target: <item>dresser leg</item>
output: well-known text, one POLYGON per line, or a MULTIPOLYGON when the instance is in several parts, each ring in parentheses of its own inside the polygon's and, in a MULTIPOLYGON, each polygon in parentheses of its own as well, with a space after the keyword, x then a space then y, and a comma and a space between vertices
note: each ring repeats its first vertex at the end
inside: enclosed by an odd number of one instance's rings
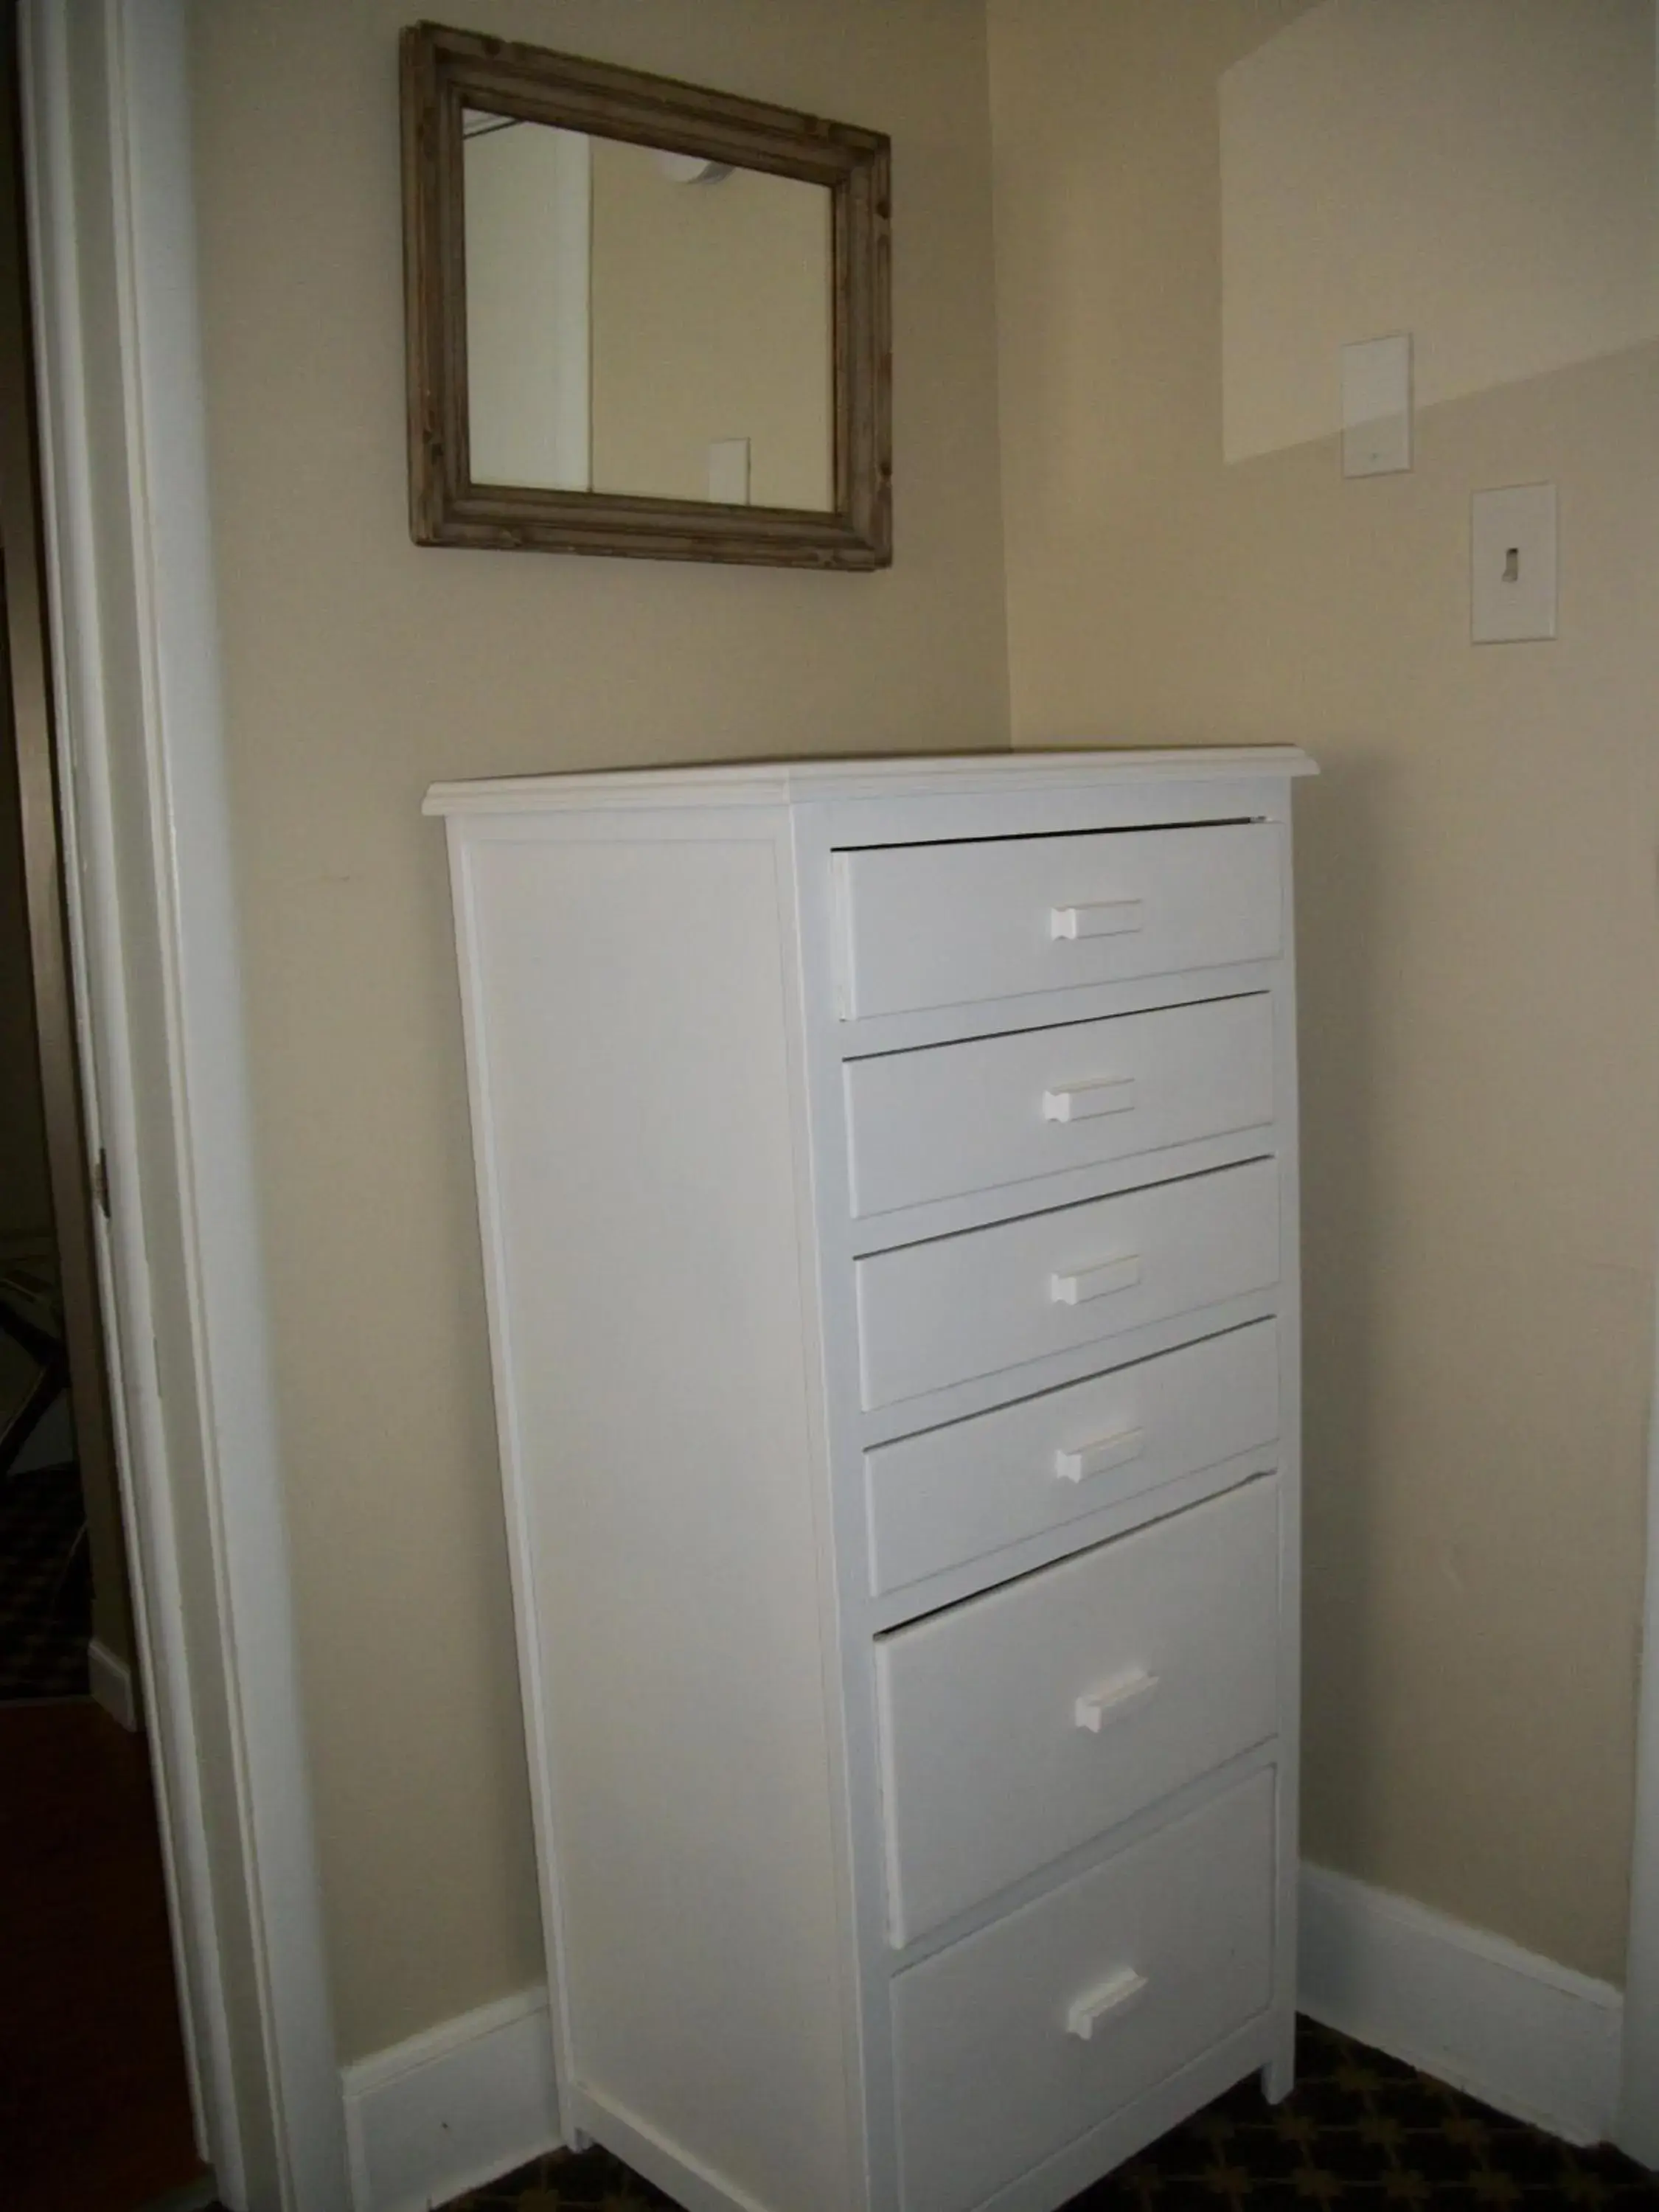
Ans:
POLYGON ((1294 2027, 1293 2024, 1282 2039, 1279 2049, 1261 2069, 1261 2079, 1263 2095, 1271 2105, 1281 2102, 1294 2090, 1296 2080, 1294 2027))

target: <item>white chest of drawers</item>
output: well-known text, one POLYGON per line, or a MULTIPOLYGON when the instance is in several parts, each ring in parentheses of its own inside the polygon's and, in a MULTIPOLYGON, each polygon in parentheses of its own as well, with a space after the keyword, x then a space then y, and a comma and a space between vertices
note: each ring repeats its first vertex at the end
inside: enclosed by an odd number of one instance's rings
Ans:
POLYGON ((1294 1954, 1297 1506, 1297 1175, 1289 811, 1302 755, 1276 749, 814 763, 440 786, 427 803, 448 823, 500 1435, 562 2115, 698 2212, 1047 2212, 1253 2068, 1290 2085, 1294 1954))

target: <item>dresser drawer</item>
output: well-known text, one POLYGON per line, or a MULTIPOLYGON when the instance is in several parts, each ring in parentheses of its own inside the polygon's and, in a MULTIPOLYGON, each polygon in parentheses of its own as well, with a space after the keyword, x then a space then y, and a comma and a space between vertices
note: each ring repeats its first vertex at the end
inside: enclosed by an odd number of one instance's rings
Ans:
POLYGON ((1278 1327, 1269 1320, 880 1448, 865 1455, 873 1595, 882 1595, 1254 1449, 1271 1448, 1279 1431, 1278 1327))
POLYGON ((863 1215, 1014 1182, 1261 1125, 1273 1118, 1273 1043, 1271 1000, 1257 994, 873 1057, 848 1064, 846 1077, 854 1213, 863 1215))
POLYGON ((855 1263, 863 1404, 877 1408, 974 1376, 994 1373, 1273 1285, 1279 1267, 1279 1176, 1275 1161, 1261 1160, 869 1255, 855 1263))
POLYGON ((1278 1479, 1267 1476, 889 1635, 877 1645, 890 1932, 895 1948, 1104 1832, 1274 1732, 1279 1631, 1278 1479))
POLYGON ((1281 835, 1276 823, 1251 823, 876 848, 837 854, 844 1013, 855 1018, 1273 957, 1281 948, 1281 835))
POLYGON ((1103 2122, 1265 2010, 1272 1991, 1273 1775, 1259 1774, 1085 1875, 897 1977, 892 1989, 903 2212, 963 2212, 1103 2122))

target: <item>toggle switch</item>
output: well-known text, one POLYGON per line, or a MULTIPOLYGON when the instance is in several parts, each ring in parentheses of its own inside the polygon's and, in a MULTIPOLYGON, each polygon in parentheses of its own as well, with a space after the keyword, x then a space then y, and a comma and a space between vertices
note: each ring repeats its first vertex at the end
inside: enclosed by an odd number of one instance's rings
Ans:
POLYGON ((1473 496, 1471 536, 1473 643, 1552 640, 1557 635, 1557 492, 1552 483, 1477 492, 1473 496))

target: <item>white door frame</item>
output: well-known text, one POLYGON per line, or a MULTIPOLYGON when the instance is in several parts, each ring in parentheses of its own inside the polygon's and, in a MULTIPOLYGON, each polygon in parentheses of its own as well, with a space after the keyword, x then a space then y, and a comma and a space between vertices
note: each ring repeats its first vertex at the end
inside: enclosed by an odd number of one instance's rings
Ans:
MULTIPOLYGON (((1650 1413, 1647 1539, 1629 1939, 1624 2020, 1623 2073, 1618 2137, 1621 2148, 1649 2166, 1659 2167, 1659 1318, 1656 1315, 1654 1382, 1650 1413)), ((1659 31, 1659 6, 1656 4, 1656 28, 1659 31)))
POLYGON ((1627 2153, 1649 2166, 1659 2167, 1659 1330, 1656 1324, 1653 1395, 1650 1401, 1645 1595, 1637 1751, 1636 1807, 1632 1848, 1630 1931, 1624 2013, 1621 2097, 1616 2140, 1627 2153))
MULTIPOLYGON (((1642 1635, 1629 1939, 1623 2023, 1622 2081, 1617 2141, 1628 2154, 1650 2167, 1659 2167, 1659 1319, 1656 1314, 1653 1390, 1650 1407, 1645 1589, 1642 1635)), ((1659 0, 1655 0, 1656 45, 1659 52, 1659 0)), ((1654 92, 1659 104, 1658 76, 1654 92)))
POLYGON ((342 2212, 348 2203, 342 2100, 331 2026, 299 1703, 258 1223, 221 717, 195 255, 185 0, 23 0, 21 58, 58 765, 88 1146, 106 1152, 112 1209, 98 1251, 143 1680, 150 1730, 185 2038, 202 2147, 231 2212, 342 2212))

